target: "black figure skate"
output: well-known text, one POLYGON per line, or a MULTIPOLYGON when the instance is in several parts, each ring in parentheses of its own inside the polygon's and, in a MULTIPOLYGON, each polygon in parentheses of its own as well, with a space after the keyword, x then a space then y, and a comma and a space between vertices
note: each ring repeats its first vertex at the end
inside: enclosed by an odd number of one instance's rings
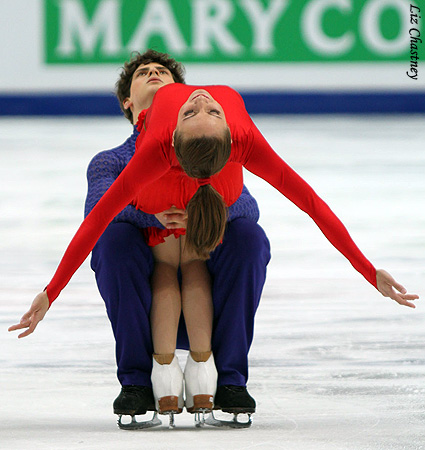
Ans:
POLYGON ((143 386, 123 386, 120 394, 113 403, 114 413, 119 416, 118 423, 119 428, 125 430, 138 430, 155 427, 160 425, 163 423, 158 419, 155 407, 155 403, 153 395, 152 388, 143 386), (136 419, 135 415, 143 415, 147 413, 147 411, 154 411, 154 414, 151 420, 144 421, 140 422, 136 419), (123 422, 123 416, 131 416, 131 422, 127 423, 123 422))
POLYGON ((220 420, 214 417, 214 413, 211 413, 211 416, 206 419, 205 423, 209 425, 220 427, 243 428, 249 428, 252 423, 251 415, 255 412, 256 406, 256 402, 249 394, 245 386, 222 385, 224 386, 218 386, 214 402, 215 403, 214 410, 222 410, 223 412, 233 414, 233 420, 220 420), (238 417, 241 413, 248 416, 247 421, 240 421, 238 417))

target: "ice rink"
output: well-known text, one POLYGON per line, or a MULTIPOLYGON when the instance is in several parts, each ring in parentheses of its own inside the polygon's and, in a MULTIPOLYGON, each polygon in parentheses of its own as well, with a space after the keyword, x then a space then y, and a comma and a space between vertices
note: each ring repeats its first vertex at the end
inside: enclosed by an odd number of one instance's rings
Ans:
POLYGON ((26 311, 35 295, 47 285, 65 248, 82 218, 86 189, 85 170, 94 153, 121 144, 132 131, 125 119, 1 119, 0 124, 0 194, 1 280, 0 449, 7 450, 218 449, 359 450, 425 450, 425 217, 425 119, 417 116, 343 117, 259 117, 254 120, 276 151, 315 188, 345 224, 359 247, 378 268, 384 268, 411 291, 422 296, 413 311, 379 295, 325 239, 313 221, 262 180, 248 173, 245 182, 258 201, 261 212, 260 222, 271 240, 272 254, 267 280, 257 316, 255 337, 250 354, 249 390, 258 403, 250 430, 194 429, 192 416, 186 413, 176 416, 176 430, 169 430, 166 425, 146 431, 132 432, 118 430, 111 404, 121 389, 115 375, 114 339, 87 259, 33 335, 22 340, 6 330, 26 311))

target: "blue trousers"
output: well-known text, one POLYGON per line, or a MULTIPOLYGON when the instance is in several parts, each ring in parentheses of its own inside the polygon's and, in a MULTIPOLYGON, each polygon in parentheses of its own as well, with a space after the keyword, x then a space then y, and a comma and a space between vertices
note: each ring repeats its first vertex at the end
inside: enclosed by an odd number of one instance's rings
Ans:
MULTIPOLYGON (((139 229, 128 223, 113 223, 105 230, 92 252, 91 268, 95 271, 97 284, 101 295, 104 300, 116 341, 116 358, 118 369, 118 379, 122 385, 132 385, 151 386, 152 355, 153 349, 149 316, 152 298, 150 282, 154 264, 151 248, 147 246, 139 229)), ((248 378, 248 354, 253 338, 254 318, 259 302, 266 276, 266 267, 270 258, 270 249, 269 242, 262 228, 254 222, 241 218, 228 223, 223 241, 212 254, 207 264, 212 280, 212 293, 214 312, 212 348, 218 373, 218 385, 228 384, 245 386, 248 378)), ((189 349, 188 340, 183 318, 180 323, 177 341, 177 348, 189 349)))

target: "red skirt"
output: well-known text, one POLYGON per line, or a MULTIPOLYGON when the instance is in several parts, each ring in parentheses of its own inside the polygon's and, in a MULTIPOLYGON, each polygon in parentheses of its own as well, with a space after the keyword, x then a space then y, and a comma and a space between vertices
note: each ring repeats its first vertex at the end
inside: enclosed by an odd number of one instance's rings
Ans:
POLYGON ((142 231, 147 245, 153 247, 157 245, 165 242, 165 238, 171 235, 174 235, 176 239, 181 236, 186 234, 186 229, 182 228, 178 229, 162 229, 155 227, 150 227, 142 229, 142 231))

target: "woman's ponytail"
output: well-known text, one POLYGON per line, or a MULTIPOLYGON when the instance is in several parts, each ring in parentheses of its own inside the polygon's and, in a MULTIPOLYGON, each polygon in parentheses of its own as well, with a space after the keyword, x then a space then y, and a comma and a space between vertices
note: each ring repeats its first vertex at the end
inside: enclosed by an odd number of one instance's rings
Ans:
POLYGON ((210 185, 200 186, 198 190, 189 202, 187 206, 187 211, 188 219, 186 233, 186 245, 197 254, 200 259, 205 260, 209 258, 209 254, 213 251, 223 238, 227 221, 227 207, 221 195, 210 185))
MULTIPOLYGON (((223 238, 227 220, 227 207, 221 195, 209 184, 202 184, 187 205, 188 220, 186 232, 186 246, 197 254, 199 258, 205 260, 209 258, 209 253, 213 251, 223 238)), ((184 171, 191 177, 199 179, 206 179, 218 173, 225 165, 229 158, 231 150, 231 137, 228 127, 222 137, 212 136, 204 136, 197 138, 183 139, 177 131, 174 137, 174 144, 176 155, 184 171)))

